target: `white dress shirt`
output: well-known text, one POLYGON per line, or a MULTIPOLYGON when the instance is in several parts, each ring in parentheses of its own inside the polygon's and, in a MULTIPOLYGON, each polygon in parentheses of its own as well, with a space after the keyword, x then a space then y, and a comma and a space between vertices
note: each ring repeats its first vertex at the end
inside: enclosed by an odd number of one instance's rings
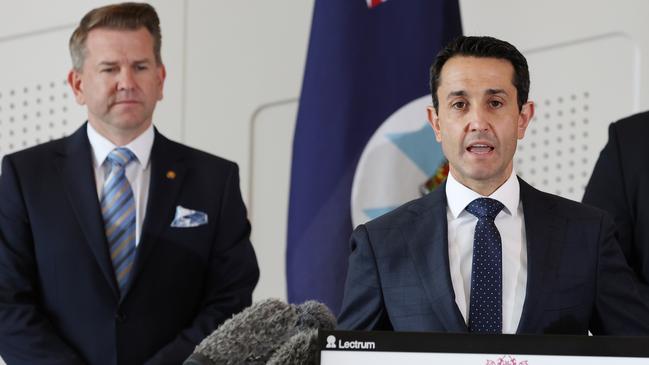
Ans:
POLYGON ((150 156, 154 138, 153 124, 148 129, 130 143, 124 146, 117 146, 101 135, 87 122, 87 134, 92 149, 93 163, 97 192, 100 201, 105 177, 109 172, 110 168, 110 164, 105 162, 109 153, 114 149, 118 147, 124 147, 129 149, 137 158, 128 164, 126 168, 125 174, 131 186, 136 204, 136 230, 135 245, 139 244, 147 203, 150 178, 150 156))
MULTIPOLYGON (((499 201, 505 206, 495 218, 495 224, 500 234, 502 243, 502 327, 503 333, 516 333, 522 312, 525 297, 527 280, 527 253, 525 228, 522 203, 520 199, 520 187, 516 175, 513 171, 508 180, 488 197, 499 201)), ((482 196, 457 181, 450 173, 446 185, 449 259, 450 272, 457 305, 467 324, 470 298, 474 232, 478 219, 464 209, 472 201, 482 196)))

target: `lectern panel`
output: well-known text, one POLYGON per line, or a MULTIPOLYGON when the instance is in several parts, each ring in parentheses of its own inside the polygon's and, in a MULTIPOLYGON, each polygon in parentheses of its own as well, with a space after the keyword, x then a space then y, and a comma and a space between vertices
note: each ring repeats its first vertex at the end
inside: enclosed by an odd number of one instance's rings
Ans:
POLYGON ((321 331, 319 335, 320 365, 371 364, 375 365, 404 363, 414 365, 427 364, 482 365, 642 365, 649 363, 649 337, 606 337, 539 335, 484 335, 429 333, 369 332, 343 331, 321 331))

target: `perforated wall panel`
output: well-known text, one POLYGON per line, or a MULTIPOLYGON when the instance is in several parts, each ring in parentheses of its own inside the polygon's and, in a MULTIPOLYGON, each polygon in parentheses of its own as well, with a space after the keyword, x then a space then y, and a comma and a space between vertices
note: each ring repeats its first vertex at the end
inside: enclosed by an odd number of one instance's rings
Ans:
POLYGON ((601 150, 607 141, 607 125, 621 116, 633 113, 639 68, 637 64, 636 46, 629 37, 614 34, 525 52, 530 67, 531 79, 530 99, 536 102, 536 113, 523 140, 519 143, 515 161, 517 173, 527 181, 539 189, 579 201, 601 150))

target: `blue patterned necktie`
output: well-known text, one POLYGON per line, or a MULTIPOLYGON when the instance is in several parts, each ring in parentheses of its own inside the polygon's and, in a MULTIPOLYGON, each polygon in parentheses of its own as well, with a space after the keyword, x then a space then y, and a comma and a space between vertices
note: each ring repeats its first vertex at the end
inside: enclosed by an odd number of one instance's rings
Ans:
POLYGON ((133 153, 126 148, 117 148, 109 153, 107 160, 111 165, 110 171, 105 179, 102 191, 101 206, 107 240, 109 245, 110 255, 120 292, 123 294, 133 263, 135 248, 136 220, 135 202, 131 187, 125 175, 125 168, 135 157, 133 153))
POLYGON ((469 331, 475 333, 502 333, 502 256, 501 237, 493 220, 503 208, 503 204, 496 200, 488 198, 478 198, 469 203, 466 210, 478 218, 474 236, 469 315, 469 331))

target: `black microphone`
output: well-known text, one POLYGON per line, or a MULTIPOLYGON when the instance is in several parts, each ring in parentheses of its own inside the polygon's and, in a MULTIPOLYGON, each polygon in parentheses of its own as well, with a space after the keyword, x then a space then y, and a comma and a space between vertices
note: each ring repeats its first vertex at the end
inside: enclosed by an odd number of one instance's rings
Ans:
POLYGON ((288 304, 276 299, 267 299, 253 305, 225 322, 197 346, 194 352, 183 364, 188 365, 245 364, 265 364, 275 351, 298 332, 313 328, 322 328, 333 329, 336 322, 335 318, 325 305, 314 301, 309 301, 297 306, 288 304))

